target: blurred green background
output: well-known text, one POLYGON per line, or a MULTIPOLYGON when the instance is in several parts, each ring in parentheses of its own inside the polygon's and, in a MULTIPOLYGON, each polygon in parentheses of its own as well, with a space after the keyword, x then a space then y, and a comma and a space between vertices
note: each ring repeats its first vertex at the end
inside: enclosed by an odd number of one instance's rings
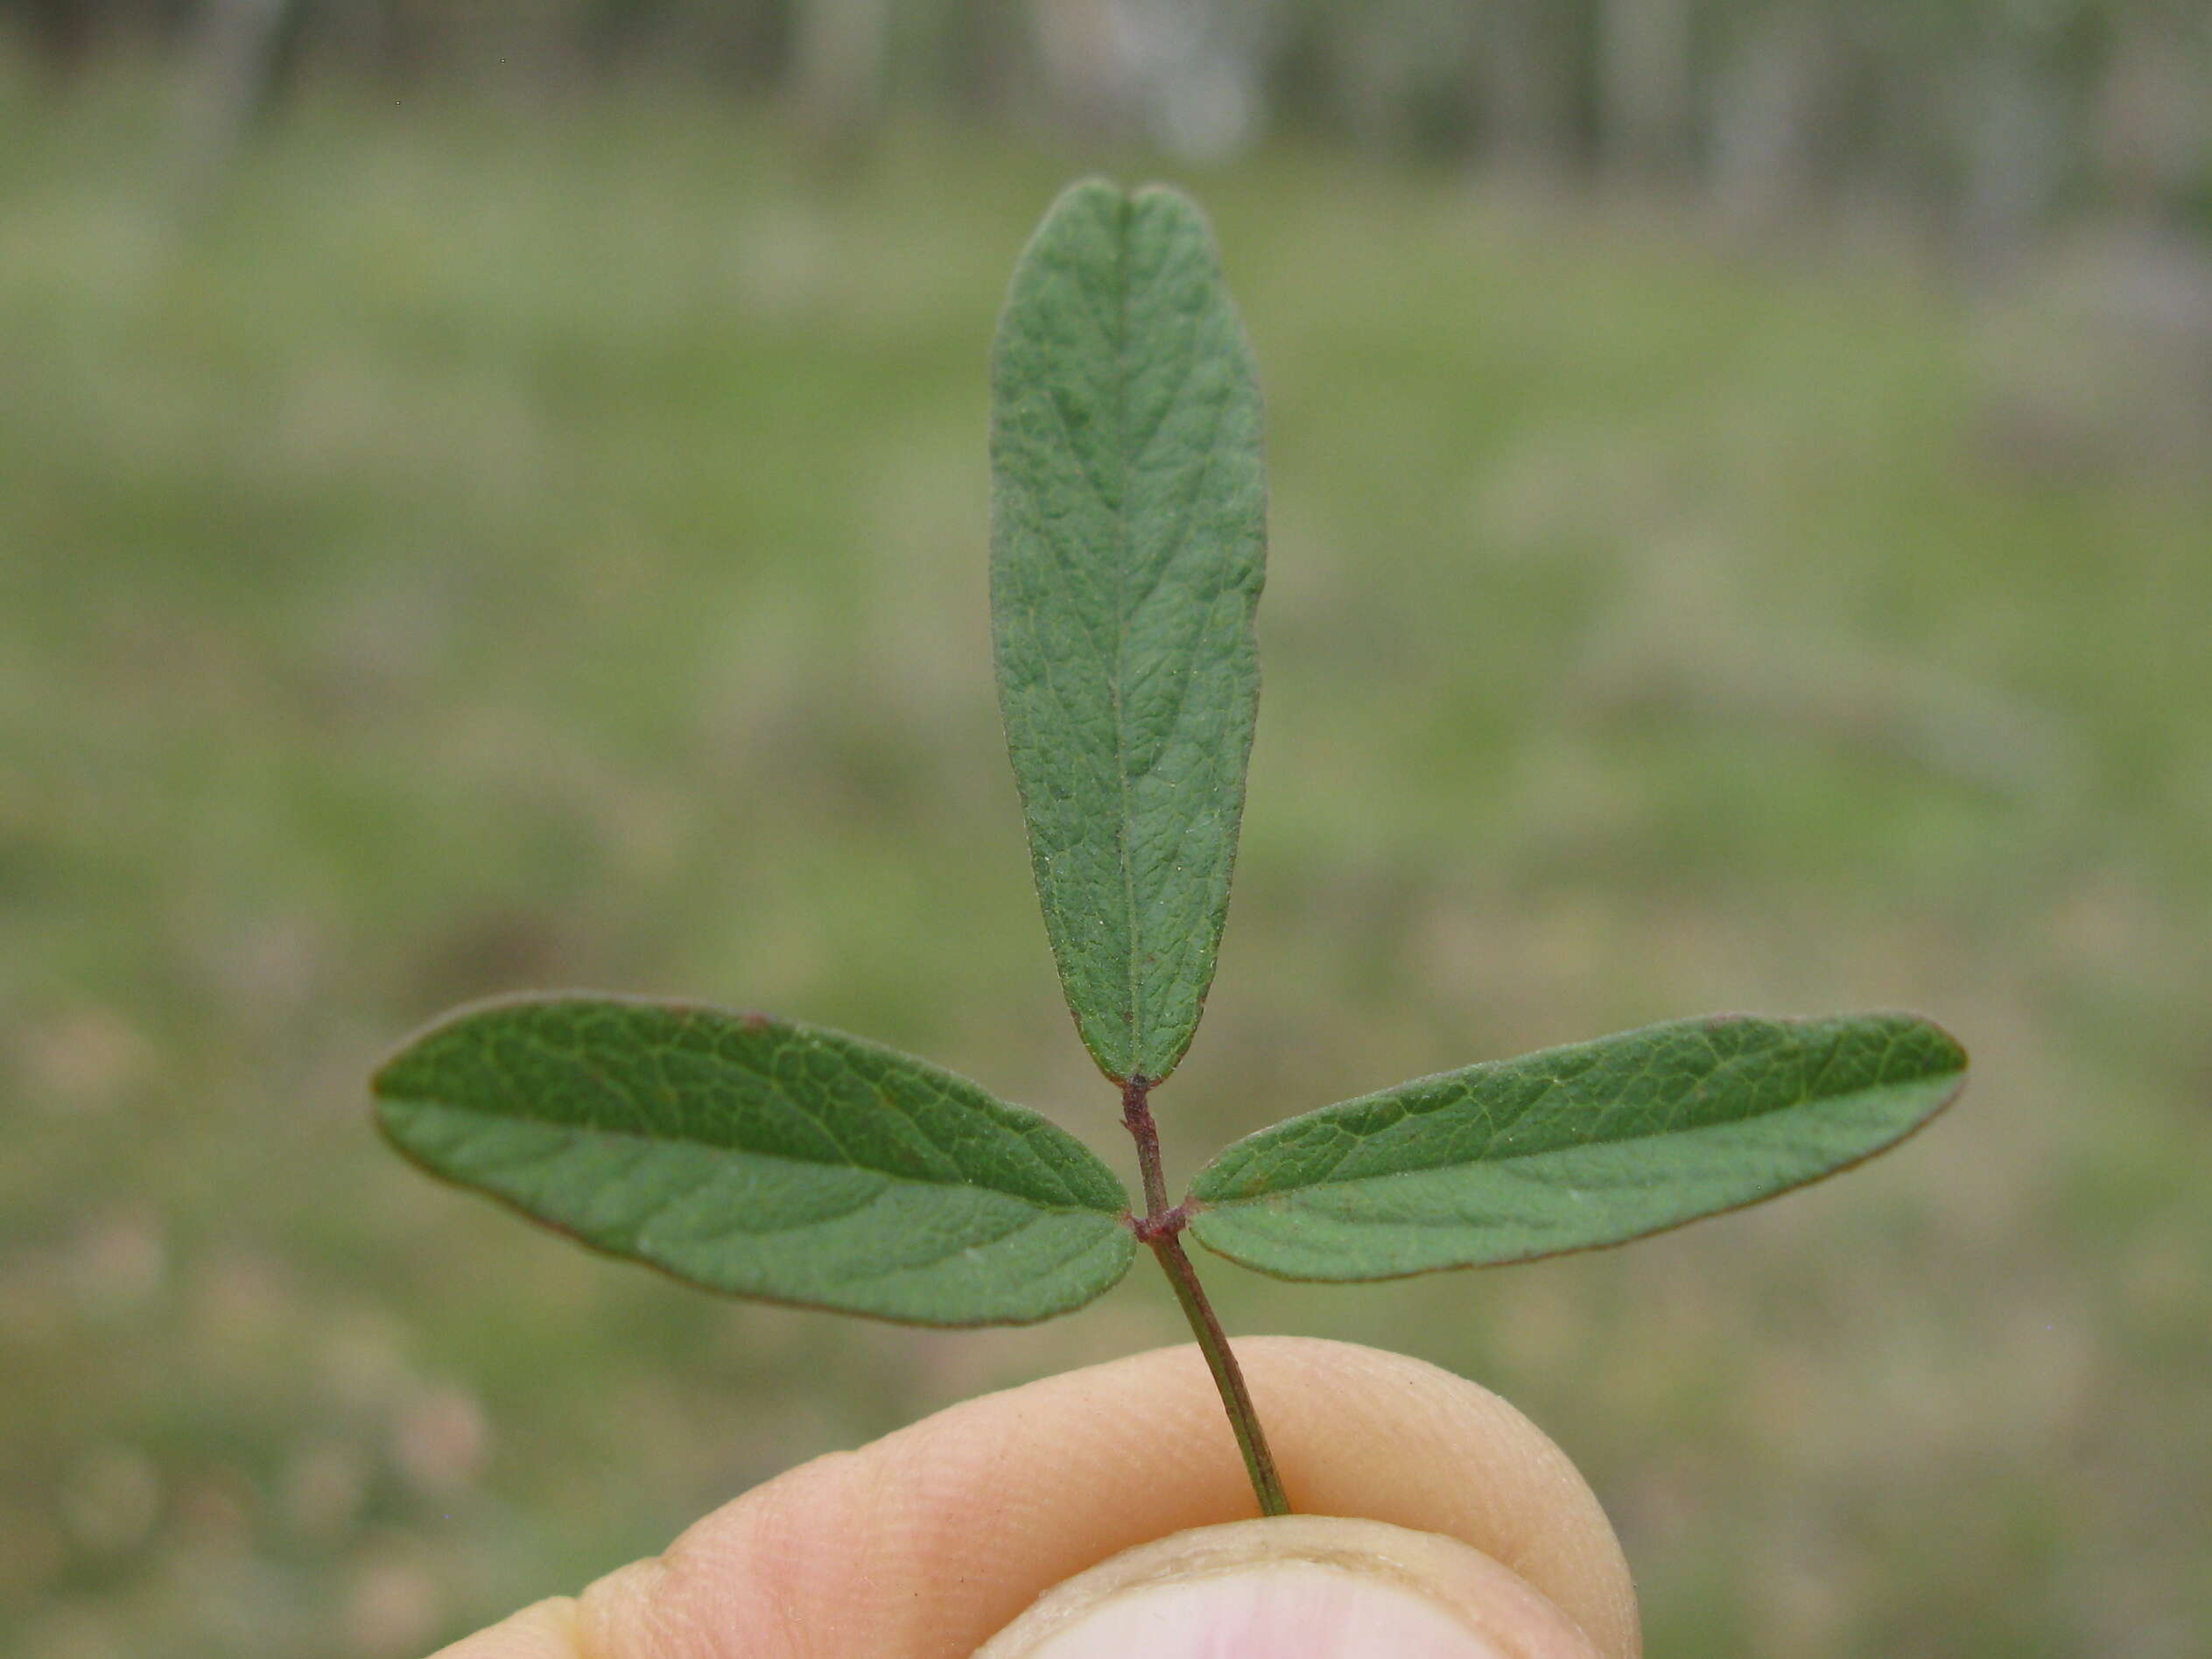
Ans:
MULTIPOLYGON (((2110 5, 1963 33, 1946 65, 2040 63, 2053 154, 2026 194, 1887 140, 1935 127, 1781 100, 1821 166, 1730 175, 1718 120, 1621 129, 1584 58, 1563 117, 1530 130, 1460 42, 1461 102, 1437 93, 1433 5, 1347 44, 1293 4, 1245 89, 1176 101, 1127 78, 1048 117, 1054 26, 1142 6, 938 6, 930 81, 878 7, 750 6, 758 40, 683 5, 546 9, 677 18, 644 46, 553 53, 527 8, 488 8, 453 40, 399 4, 266 39, 240 4, 0 10, 0 1649, 31 1659, 310 1654, 399 1659, 644 1552, 744 1487, 973 1393, 1180 1338, 1167 1290, 1146 1272, 1077 1318, 1022 1332, 930 1333, 716 1301, 572 1248, 403 1167, 369 1132, 362 1079, 410 1025, 467 996, 537 986, 682 993, 824 1022, 909 1047, 1033 1104, 1122 1162, 1113 1102, 1069 1029, 1036 915, 987 669, 984 351, 1012 257, 1057 185, 1081 170, 1176 176, 1209 204, 1264 368, 1275 495, 1262 714, 1236 899, 1206 1029, 1160 1106, 1176 1170, 1273 1118, 1422 1072, 1689 1012, 1915 1007, 1958 1030, 1977 1062, 1967 1100, 1908 1148, 1848 1180, 1619 1252, 1361 1290, 1279 1286, 1214 1262, 1208 1278, 1232 1332, 1306 1332, 1402 1348, 1505 1392, 1582 1462, 1626 1538, 1658 1654, 2154 1656, 2212 1652, 2212 144, 2167 120, 2157 167, 2112 137, 2162 73, 2207 73, 2190 11, 2110 5)), ((1760 52, 1841 13, 1785 4, 1724 13, 1760 52)), ((1721 10, 1620 1, 1574 12, 1596 25, 1721 10)), ((1694 89, 1747 69, 1701 33, 1694 89)))

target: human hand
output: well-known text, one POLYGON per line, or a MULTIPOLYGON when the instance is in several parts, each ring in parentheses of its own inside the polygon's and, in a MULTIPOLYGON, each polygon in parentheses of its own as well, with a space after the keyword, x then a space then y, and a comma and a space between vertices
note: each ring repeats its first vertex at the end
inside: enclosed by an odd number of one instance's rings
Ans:
POLYGON ((1253 1521, 1251 1491, 1202 1360, 1190 1346, 1153 1352, 966 1402, 860 1450, 818 1459, 728 1503, 687 1530, 664 1556, 616 1571, 577 1597, 544 1601, 446 1649, 439 1659, 1633 1659, 1641 1643, 1626 1560, 1592 1494, 1562 1452, 1513 1409, 1480 1387, 1412 1359, 1344 1343, 1265 1337, 1235 1344, 1298 1515, 1253 1521))

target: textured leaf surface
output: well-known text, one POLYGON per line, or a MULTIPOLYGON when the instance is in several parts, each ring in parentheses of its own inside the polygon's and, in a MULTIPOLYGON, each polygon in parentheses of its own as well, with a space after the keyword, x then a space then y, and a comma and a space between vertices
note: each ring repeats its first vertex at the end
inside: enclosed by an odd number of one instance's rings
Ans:
POLYGON ((915 1058, 827 1030, 751 1016, 641 1002, 565 997, 493 1004, 457 1015, 418 1037, 376 1078, 380 1124, 401 1150, 437 1174, 484 1191, 586 1242, 718 1290, 934 1325, 1030 1322, 1083 1305, 1120 1278, 1133 1255, 1124 1188, 1096 1156, 1053 1124, 915 1058))
POLYGON ((1193 1234, 1212 1249, 1262 1271, 1300 1279, 1359 1280, 1514 1261, 1618 1242, 1769 1197, 1852 1164, 1896 1142, 1949 1102, 1963 1085, 1965 1054, 1941 1029, 1909 1015, 1881 1014, 1806 1021, 1726 1016, 1678 1022, 1429 1078, 1292 1119, 1233 1144, 1197 1176, 1193 1234))
POLYGON ((1212 975, 1233 863, 1259 684, 1253 618, 1263 576, 1265 498, 1259 396, 1250 353, 1198 210, 1176 193, 1155 187, 1134 193, 1096 180, 1072 186, 1054 206, 1019 264, 1000 327, 994 361, 992 593, 1000 694, 1049 936, 1085 1044, 1109 1076, 1164 1079, 1188 1048, 1212 975))

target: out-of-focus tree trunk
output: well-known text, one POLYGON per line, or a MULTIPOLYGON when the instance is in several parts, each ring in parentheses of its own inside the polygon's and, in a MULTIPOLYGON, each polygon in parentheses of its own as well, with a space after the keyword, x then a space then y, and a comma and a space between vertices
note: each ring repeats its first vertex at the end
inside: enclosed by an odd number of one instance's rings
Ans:
POLYGON ((2103 271, 2096 285, 2101 313, 2156 364, 2156 375, 2192 385, 2200 414, 2212 411, 2212 242, 2189 223, 2181 205, 2212 193, 2212 28, 2147 6, 2126 10, 2096 95, 2094 144, 2113 214, 2101 236, 2103 271))
POLYGON ((1004 114, 1014 102, 1023 72, 1026 44, 1020 10, 1014 0, 959 0, 951 20, 949 50, 956 99, 961 114, 993 117, 1004 114))
MULTIPOLYGON (((1322 21, 1316 6, 1291 13, 1276 38, 1282 45, 1269 70, 1278 88, 1286 72, 1303 76, 1310 117, 1343 127, 1357 144, 1386 155, 1462 153, 1479 139, 1485 18, 1480 8, 1415 6, 1400 0, 1396 4, 1347 9, 1322 21)), ((1296 119, 1296 106, 1279 112, 1296 119)))
POLYGON ((94 0, 18 0, 17 11, 33 51, 41 61, 53 69, 66 72, 78 68, 90 54, 97 41, 99 22, 94 0))
POLYGON ((177 141, 172 164, 175 169, 174 195, 183 215, 193 214, 218 193, 251 122, 267 102, 276 45, 295 0, 207 0, 199 15, 182 73, 177 141))
POLYGON ((2158 216, 2178 198, 2204 186, 2212 160, 2212 29, 2200 24, 2194 32, 2151 7, 2129 7, 2117 14, 2117 38, 2096 97, 2096 145, 2100 169, 2121 210, 2147 219, 2158 216))
POLYGON ((1574 151, 1574 60, 1559 34, 1566 11, 1550 0, 1489 0, 1478 35, 1477 74, 1484 109, 1485 164, 1506 175, 1532 179, 1546 179, 1564 171, 1574 151))
POLYGON ((1608 172, 1630 179, 1678 173, 1687 161, 1692 129, 1692 0, 1601 0, 1598 16, 1598 123, 1602 157, 1608 172))
POLYGON ((883 105, 889 23, 888 0, 800 0, 794 9, 792 91, 799 119, 819 163, 834 171, 848 169, 862 157, 876 134, 883 105))
POLYGON ((1842 75, 1843 42, 1831 18, 1812 4, 1790 3, 1752 20, 1719 81, 1713 118, 1711 176, 1714 194, 1724 214, 1756 222, 1782 216, 1802 207, 1817 186, 1823 124, 1842 75))
POLYGON ((1964 163, 1960 228, 1969 255, 1980 261, 2003 261, 2031 238, 2048 211, 2058 189, 2063 163, 2064 117, 2048 74, 2028 54, 1993 44, 1964 69, 1963 109, 1964 163))
POLYGON ((1059 123, 1092 135, 1127 137, 1138 125, 1138 97, 1112 0, 1029 0, 1029 11, 1043 72, 1047 99, 1046 113, 1059 123))

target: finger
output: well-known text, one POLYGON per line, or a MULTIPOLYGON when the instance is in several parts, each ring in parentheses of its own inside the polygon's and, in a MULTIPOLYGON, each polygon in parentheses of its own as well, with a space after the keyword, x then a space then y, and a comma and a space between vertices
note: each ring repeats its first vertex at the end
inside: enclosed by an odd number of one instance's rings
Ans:
MULTIPOLYGON (((1049 1588, 1141 1543, 1253 1515, 1255 1504, 1209 1375, 1195 1347, 1149 1353, 962 1403, 855 1452, 818 1459, 740 1498, 689 1529, 663 1557, 618 1571, 586 1592, 566 1631, 545 1621, 519 1647, 507 1626, 449 1649, 447 1659, 965 1659, 1049 1588)), ((1640 1650, 1627 1568, 1596 1500, 1562 1452, 1509 1405, 1480 1387, 1414 1360, 1347 1344, 1265 1337, 1235 1344, 1295 1508, 1306 1514, 1368 1518, 1457 1540, 1500 1564, 1576 1623, 1604 1659, 1633 1659, 1640 1650)))

